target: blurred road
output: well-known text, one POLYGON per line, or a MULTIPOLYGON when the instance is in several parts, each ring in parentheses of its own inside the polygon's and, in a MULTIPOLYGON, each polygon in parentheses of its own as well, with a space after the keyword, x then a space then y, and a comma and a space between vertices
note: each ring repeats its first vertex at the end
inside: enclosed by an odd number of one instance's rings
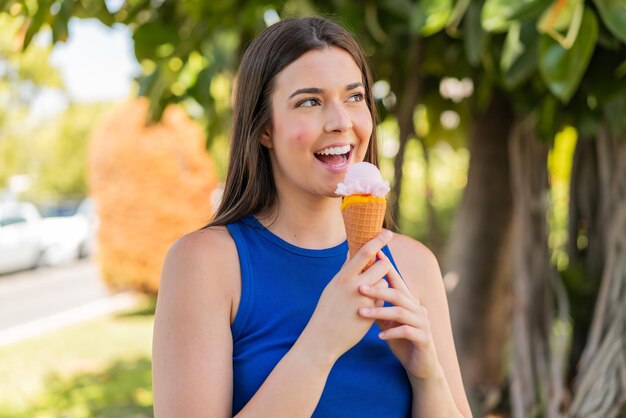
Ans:
POLYGON ((127 294, 111 295, 99 278, 97 269, 94 263, 87 259, 67 265, 41 268, 9 275, 0 275, 0 345, 20 340, 40 333, 129 306, 135 300, 134 296, 127 294))

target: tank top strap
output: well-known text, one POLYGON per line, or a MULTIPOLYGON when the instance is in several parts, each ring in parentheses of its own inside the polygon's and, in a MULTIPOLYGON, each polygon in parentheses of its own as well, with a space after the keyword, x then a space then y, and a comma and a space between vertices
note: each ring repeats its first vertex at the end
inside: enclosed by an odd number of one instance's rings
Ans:
POLYGON ((233 338, 237 338, 242 331, 247 318, 250 312, 253 297, 252 286, 254 272, 252 266, 248 245, 241 230, 241 224, 236 222, 226 225, 235 243, 238 254, 240 267, 241 285, 241 292, 238 310, 234 321, 231 327, 233 338))
POLYGON ((390 248, 387 245, 382 248, 383 253, 388 257, 392 265, 398 272, 403 281, 404 281, 404 279, 402 275, 402 273, 399 269, 391 252, 390 248))

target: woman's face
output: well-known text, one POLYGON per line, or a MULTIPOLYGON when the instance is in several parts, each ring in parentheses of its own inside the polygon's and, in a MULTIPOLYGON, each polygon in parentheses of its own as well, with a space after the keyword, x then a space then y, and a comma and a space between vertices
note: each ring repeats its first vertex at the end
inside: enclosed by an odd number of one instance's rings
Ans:
POLYGON ((279 192, 296 193, 303 192, 320 196, 333 196, 337 184, 342 180, 349 165, 363 160, 373 128, 371 115, 365 99, 365 91, 361 71, 351 56, 340 48, 331 47, 320 50, 311 50, 286 67, 275 77, 272 98, 272 127, 262 137, 261 143, 269 148, 274 178, 279 192))

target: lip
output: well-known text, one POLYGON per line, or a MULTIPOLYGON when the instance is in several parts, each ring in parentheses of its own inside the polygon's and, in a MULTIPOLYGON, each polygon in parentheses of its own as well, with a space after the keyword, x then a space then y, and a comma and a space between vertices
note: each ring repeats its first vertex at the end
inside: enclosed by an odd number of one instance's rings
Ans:
POLYGON ((354 150, 354 145, 350 144, 331 144, 321 149, 324 149, 330 147, 339 147, 347 145, 350 145, 350 150, 347 157, 346 162, 338 166, 326 164, 314 156, 314 159, 324 168, 332 173, 337 174, 341 174, 346 172, 352 161, 354 150))

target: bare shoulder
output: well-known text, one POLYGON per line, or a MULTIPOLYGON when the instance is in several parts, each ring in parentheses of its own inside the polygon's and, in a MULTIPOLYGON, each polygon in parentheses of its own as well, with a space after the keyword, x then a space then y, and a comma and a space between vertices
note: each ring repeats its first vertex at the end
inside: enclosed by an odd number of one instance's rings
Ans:
POLYGON ((169 250, 165 259, 163 278, 166 280, 170 279, 169 273, 174 269, 178 280, 198 280, 203 281, 208 280, 217 273, 221 274, 231 274, 237 272, 238 261, 236 247, 232 238, 225 227, 211 227, 192 232, 178 239, 169 250))
POLYGON ((408 256, 408 258, 416 262, 421 261, 436 262, 436 258, 430 249, 422 243, 408 236, 398 233, 393 233, 393 240, 388 244, 393 253, 398 255, 400 258, 408 256))
POLYGON ((202 260, 209 260, 213 258, 219 259, 222 257, 236 256, 236 250, 235 245, 226 227, 217 226, 194 231, 187 234, 178 239, 172 246, 169 251, 166 258, 166 262, 174 262, 178 260, 195 263, 202 260))
POLYGON ((390 249, 400 273, 410 287, 415 285, 417 291, 422 294, 425 290, 429 293, 434 290, 440 291, 443 287, 441 272, 438 261, 432 251, 424 244, 412 238, 402 234, 394 233, 394 237, 389 244, 390 249))
POLYGON ((220 303, 228 302, 229 313, 233 311, 233 306, 237 303, 240 286, 238 257, 235 244, 228 230, 224 227, 211 227, 192 232, 178 239, 172 246, 166 256, 163 269, 159 294, 160 298, 172 301, 184 299, 187 303, 196 300, 201 307, 207 301, 220 303))
POLYGON ((230 324, 240 284, 238 259, 235 244, 226 228, 216 227, 196 231, 182 237, 173 244, 165 258, 156 308, 153 341, 153 384, 155 416, 205 416, 208 410, 215 416, 230 416, 232 393, 232 339, 230 324))

